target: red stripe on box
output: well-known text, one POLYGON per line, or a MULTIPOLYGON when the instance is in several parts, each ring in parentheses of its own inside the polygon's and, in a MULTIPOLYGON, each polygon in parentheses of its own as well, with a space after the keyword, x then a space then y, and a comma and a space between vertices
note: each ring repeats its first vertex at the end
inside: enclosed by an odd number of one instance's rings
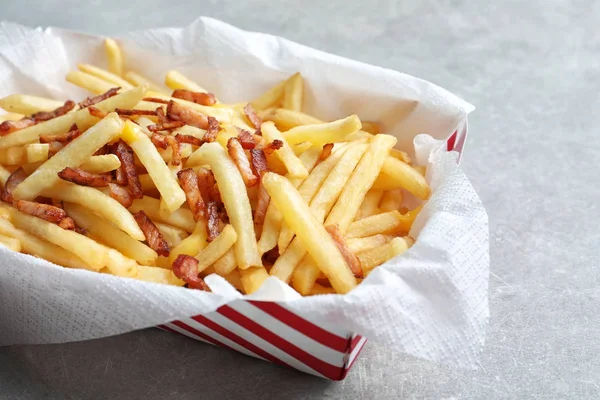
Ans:
POLYGON ((304 364, 323 375, 332 379, 339 377, 341 368, 330 364, 319 359, 303 350, 272 332, 230 307, 226 305, 221 307, 217 311, 219 313, 280 349, 304 364))
MULTIPOLYGON (((271 362, 290 367, 290 365, 263 350, 239 336, 214 322, 200 315, 191 318, 200 324, 204 325, 215 332, 239 345, 271 362)), ((223 306, 222 308, 227 306, 223 306)), ((234 320, 234 322, 238 322, 234 320)))
POLYGON ((348 342, 347 338, 344 338, 330 332, 295 314, 274 302, 248 301, 253 305, 306 336, 338 352, 345 353, 348 342))
POLYGON ((358 335, 356 335, 352 340, 350 344, 349 354, 350 353, 351 353, 362 338, 362 336, 358 335))
POLYGON ((219 341, 188 325, 180 321, 171 321, 172 324, 193 334, 200 337, 205 340, 215 345, 220 346, 233 351, 237 351, 236 350, 225 344, 219 341))
POLYGON ((447 143, 447 150, 450 151, 454 150, 454 148, 457 136, 457 131, 456 131, 448 138, 447 143))

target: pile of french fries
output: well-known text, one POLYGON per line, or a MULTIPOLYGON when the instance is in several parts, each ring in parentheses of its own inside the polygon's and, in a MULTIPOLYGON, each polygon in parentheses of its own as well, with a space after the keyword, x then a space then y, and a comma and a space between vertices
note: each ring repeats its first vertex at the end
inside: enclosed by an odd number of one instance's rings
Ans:
POLYGON ((271 274, 289 284, 303 295, 349 292, 376 267, 406 251, 415 241, 408 234, 421 206, 409 210, 403 205, 421 203, 431 196, 423 167, 413 166, 406 153, 394 148, 397 138, 383 133, 376 122, 361 122, 356 115, 327 123, 302 112, 303 78, 298 72, 250 102, 226 104, 176 70, 167 72, 164 87, 135 72, 125 70, 122 50, 114 40, 105 40, 108 69, 82 64, 65 79, 93 94, 80 103, 16 94, 0 99, 0 105, 7 113, 0 115, 0 181, 2 185, 0 209, 0 244, 13 250, 40 257, 61 266, 210 291, 203 278, 216 272, 245 294, 254 293, 271 274))

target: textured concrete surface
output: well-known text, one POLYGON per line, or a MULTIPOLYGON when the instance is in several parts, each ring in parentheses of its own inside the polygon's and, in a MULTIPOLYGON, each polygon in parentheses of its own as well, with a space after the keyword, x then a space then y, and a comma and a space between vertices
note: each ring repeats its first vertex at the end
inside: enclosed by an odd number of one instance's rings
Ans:
POLYGON ((492 265, 490 287, 491 319, 486 347, 477 371, 456 370, 413 359, 369 343, 347 379, 340 383, 327 382, 157 330, 149 330, 101 340, 61 345, 0 348, 0 398, 47 399, 288 398, 292 399, 507 398, 600 398, 600 278, 599 245, 598 130, 600 123, 600 34, 596 26, 600 16, 600 2, 591 0, 567 0, 503 1, 487 4, 458 0, 391 1, 377 0, 369 2, 334 0, 324 2, 308 0, 303 3, 258 1, 144 2, 34 0, 24 4, 0 0, 0 18, 35 26, 53 25, 106 34, 128 30, 187 24, 200 14, 215 17, 246 29, 269 32, 340 55, 414 74, 440 84, 479 107, 470 119, 470 136, 463 165, 482 198, 490 215, 492 265))

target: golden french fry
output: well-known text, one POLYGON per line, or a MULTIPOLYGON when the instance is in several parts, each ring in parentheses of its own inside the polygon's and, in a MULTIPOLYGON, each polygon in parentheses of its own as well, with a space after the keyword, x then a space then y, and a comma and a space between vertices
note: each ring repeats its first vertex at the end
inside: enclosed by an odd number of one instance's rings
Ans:
POLYGON ((165 83, 169 88, 173 90, 182 89, 189 90, 195 92, 199 92, 208 93, 208 91, 179 72, 175 70, 171 70, 166 73, 165 83))
POLYGON ((388 211, 399 210, 403 202, 403 198, 402 189, 393 189, 385 192, 380 204, 379 207, 384 212, 388 211))
MULTIPOLYGON (((52 243, 48 242, 30 234, 23 230, 17 228, 4 218, 0 218, 0 234, 18 239, 21 245, 21 252, 42 258, 52 263, 70 268, 91 270, 90 266, 84 262, 81 258, 70 252, 52 243)), ((2 209, 6 212, 6 207, 2 209)))
POLYGON ((303 79, 300 73, 295 73, 290 77, 286 80, 284 91, 282 104, 283 108, 298 111, 302 111, 303 95, 303 79))
POLYGON ((45 143, 35 143, 26 145, 25 146, 26 159, 28 163, 34 163, 46 161, 48 159, 49 151, 49 144, 45 143))
POLYGON ((390 242, 367 251, 359 253, 357 255, 361 263, 365 276, 367 275, 376 267, 401 254, 411 247, 414 241, 409 237, 396 237, 390 242))
POLYGON ((389 235, 379 234, 358 238, 350 238, 346 239, 346 244, 350 250, 354 253, 358 253, 363 252, 390 242, 394 237, 389 235))
POLYGON ((89 91, 95 94, 101 94, 117 86, 107 81, 90 74, 84 72, 78 71, 70 71, 66 76, 66 80, 71 83, 81 88, 89 91))
POLYGON ((226 225, 219 235, 194 257, 199 261, 198 267, 198 271, 201 272, 213 264, 227 253, 235 244, 238 237, 234 228, 230 225, 226 225))
POLYGON ((12 172, 7 169, 3 166, 0 165, 0 181, 3 187, 10 176, 12 172))
MULTIPOLYGON (((187 143, 181 143, 180 146, 180 156, 183 160, 184 159, 190 156, 193 151, 192 145, 191 145, 187 143)), ((160 155, 164 162, 168 164, 169 163, 173 160, 173 157, 172 148, 165 149, 167 150, 159 149, 158 151, 160 155)))
POLYGON ((188 233, 184 230, 180 228, 172 226, 171 225, 159 222, 153 222, 157 227, 159 231, 163 236, 163 237, 167 242, 170 248, 172 248, 179 245, 184 239, 188 237, 188 233))
MULTIPOLYGON (((238 290, 243 292, 244 290, 243 283, 242 285, 241 275, 240 271, 236 270, 234 270, 228 274, 224 275, 220 275, 226 280, 234 287, 238 290)), ((247 281, 251 281, 251 279, 247 278, 247 281)))
POLYGON ((255 110, 263 110, 268 108, 277 106, 281 103, 285 88, 286 84, 286 81, 282 81, 255 99, 250 102, 250 103, 255 110))
POLYGON ((161 195, 170 213, 175 212, 185 201, 185 193, 180 187, 172 172, 164 162, 161 156, 147 134, 142 133, 142 128, 130 121, 125 122, 125 128, 122 132, 121 137, 133 150, 148 172, 161 195))
POLYGON ((153 265, 156 261, 158 254, 149 247, 141 242, 132 238, 114 225, 109 221, 101 218, 89 210, 80 205, 72 203, 65 203, 64 209, 70 217, 74 219, 77 225, 86 230, 95 238, 119 251, 124 255, 134 260, 143 265, 153 265))
POLYGON ((356 285, 356 280, 350 270, 332 238, 322 225, 315 217, 300 194, 285 178, 268 171, 263 177, 262 182, 265 188, 278 208, 282 212, 285 222, 290 226, 313 259, 317 262, 319 267, 328 278, 338 293, 345 293, 353 289, 356 285))
POLYGON ((124 79, 117 75, 101 68, 92 65, 86 64, 79 64, 78 69, 83 72, 96 77, 106 82, 112 86, 110 87, 119 87, 123 90, 128 90, 133 89, 133 85, 132 85, 124 79))
POLYGON ((30 115, 39 112, 49 112, 63 106, 64 102, 60 101, 36 96, 20 94, 14 94, 0 99, 0 107, 8 112, 26 115, 30 115))
POLYGON ((15 188, 12 196, 16 199, 21 199, 30 200, 34 198, 45 189, 49 188, 60 180, 58 173, 66 167, 77 167, 104 145, 117 137, 123 129, 123 123, 116 113, 111 113, 97 124, 67 145, 60 151, 42 165, 15 188))
POLYGON ((225 276, 232 273, 237 267, 237 261, 235 257, 235 252, 233 248, 230 248, 227 252, 212 265, 216 273, 222 276, 225 276))
POLYGON ((118 169, 121 165, 119 158, 114 154, 108 154, 106 155, 92 156, 87 159, 78 167, 88 172, 99 174, 109 172, 118 169))
POLYGON ((357 219, 360 219, 380 212, 378 207, 383 197, 384 191, 376 189, 370 189, 367 193, 360 207, 357 215, 357 219))
POLYGON ((390 150, 390 152, 389 156, 397 159, 401 161, 410 165, 412 164, 412 161, 406 152, 405 152, 395 148, 390 150))
POLYGON ((395 210, 386 212, 361 219, 352 223, 346 232, 346 236, 349 238, 366 237, 378 234, 393 233, 408 233, 413 223, 421 208, 420 207, 403 215, 399 211, 395 210))
POLYGON ((426 166, 413 166, 413 169, 423 176, 424 178, 426 175, 426 166))
POLYGON ((411 166, 393 157, 387 157, 381 170, 381 174, 373 184, 374 188, 390 189, 403 188, 422 200, 427 200, 431 194, 431 190, 427 182, 423 176, 411 166))
POLYGON ((241 281, 245 294, 251 294, 258 290, 262 285, 265 280, 268 279, 269 275, 266 269, 262 266, 258 267, 252 267, 245 269, 241 269, 239 272, 241 281))
POLYGON ((308 295, 319 295, 332 294, 336 294, 335 290, 331 287, 326 287, 321 285, 317 283, 315 283, 315 284, 308 295))
POLYGON ((104 42, 105 50, 108 61, 109 69, 110 72, 120 77, 123 75, 123 66, 124 64, 123 55, 120 47, 116 41, 110 38, 106 38, 104 42))
POLYGON ((0 149, 0 164, 13 166, 14 165, 20 165, 26 161, 26 155, 25 148, 22 146, 0 149))
POLYGON ((165 95, 165 89, 159 85, 155 83, 149 79, 137 73, 132 71, 128 71, 124 76, 125 79, 134 86, 148 85, 149 91, 165 95))
MULTIPOLYGON (((72 125, 76 123, 81 131, 86 130, 99 120, 90 114, 88 109, 84 109, 63 115, 35 125, 12 133, 0 138, 0 149, 22 145, 39 141, 40 135, 49 135, 67 132, 72 125)), ((147 91, 147 86, 141 86, 134 89, 116 95, 96 104, 94 107, 104 112, 108 112, 112 111, 116 108, 131 108, 140 101, 147 91)))
MULTIPOLYGON (((25 116, 26 115, 15 113, 9 112, 4 114, 0 114, 0 122, 9 121, 17 121, 24 118, 25 116)), ((5 99, 0 99, 0 103, 1 101, 5 99)))
MULTIPOLYGON (((259 116, 265 121, 273 121, 280 131, 287 131, 297 126, 313 124, 321 124, 325 122, 307 114, 297 111, 280 108, 270 108, 259 112, 259 116)), ((255 107, 257 109, 261 108, 255 107)))
POLYGON ((308 172, 298 157, 294 153, 287 141, 272 122, 266 122, 262 124, 261 129, 263 136, 268 142, 273 142, 274 140, 278 140, 282 142, 283 146, 279 149, 275 151, 276 156, 280 159, 285 166, 290 176, 296 178, 305 178, 308 176, 308 172))
POLYGON ((146 196, 145 195, 143 198, 134 200, 132 206, 128 208, 131 213, 135 213, 142 210, 154 221, 163 222, 183 229, 188 232, 193 232, 196 224, 193 218, 192 212, 188 209, 184 208, 180 208, 167 216, 160 213, 160 200, 146 196))
POLYGON ((224 205, 232 225, 239 236, 235 244, 236 259, 239 267, 243 269, 253 266, 262 266, 262 261, 258 251, 251 208, 244 182, 236 165, 221 145, 214 142, 205 144, 199 148, 189 157, 186 166, 191 167, 205 164, 210 166, 220 191, 224 205))
POLYGON ((21 252, 21 244, 19 240, 13 237, 5 236, 0 234, 0 245, 9 249, 17 252, 21 252))
POLYGON ((173 285, 177 286, 181 286, 185 285, 185 282, 176 277, 171 270, 150 266, 137 265, 137 271, 138 269, 137 275, 133 276, 132 278, 143 281, 173 285))
POLYGON ((381 133, 381 129, 380 125, 376 122, 372 121, 363 121, 362 124, 362 130, 363 130, 371 134, 377 134, 381 133))
POLYGON ((327 123, 297 126, 283 133, 283 135, 289 144, 292 145, 307 141, 312 143, 318 146, 322 146, 328 143, 342 142, 350 135, 361 129, 361 121, 355 114, 346 118, 327 123))
MULTIPOLYGON (((173 131, 173 135, 179 134, 192 136, 202 140, 204 137, 206 133, 206 131, 202 129, 188 125, 186 125, 173 131)), ((225 141, 225 145, 226 147, 226 143, 225 141)))
POLYGON ((205 221, 198 221, 192 233, 171 250, 171 252, 168 258, 168 268, 170 268, 175 260, 180 254, 184 254, 192 256, 196 255, 207 246, 207 234, 205 221))

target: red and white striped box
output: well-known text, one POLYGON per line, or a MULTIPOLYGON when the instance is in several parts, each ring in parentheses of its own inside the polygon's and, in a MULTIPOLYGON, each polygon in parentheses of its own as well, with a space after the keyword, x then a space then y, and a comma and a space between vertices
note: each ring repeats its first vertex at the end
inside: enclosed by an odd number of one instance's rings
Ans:
MULTIPOLYGON (((219 308, 214 312, 170 322, 159 326, 163 330, 184 335, 196 340, 215 345, 266 361, 293 368, 306 373, 336 381, 343 380, 353 365, 368 339, 358 334, 347 331, 315 319, 312 315, 293 312, 280 302, 248 300, 237 300, 219 308)), ((466 118, 446 142, 446 151, 454 151, 459 154, 458 162, 463 151, 467 135, 468 126, 466 118)))

